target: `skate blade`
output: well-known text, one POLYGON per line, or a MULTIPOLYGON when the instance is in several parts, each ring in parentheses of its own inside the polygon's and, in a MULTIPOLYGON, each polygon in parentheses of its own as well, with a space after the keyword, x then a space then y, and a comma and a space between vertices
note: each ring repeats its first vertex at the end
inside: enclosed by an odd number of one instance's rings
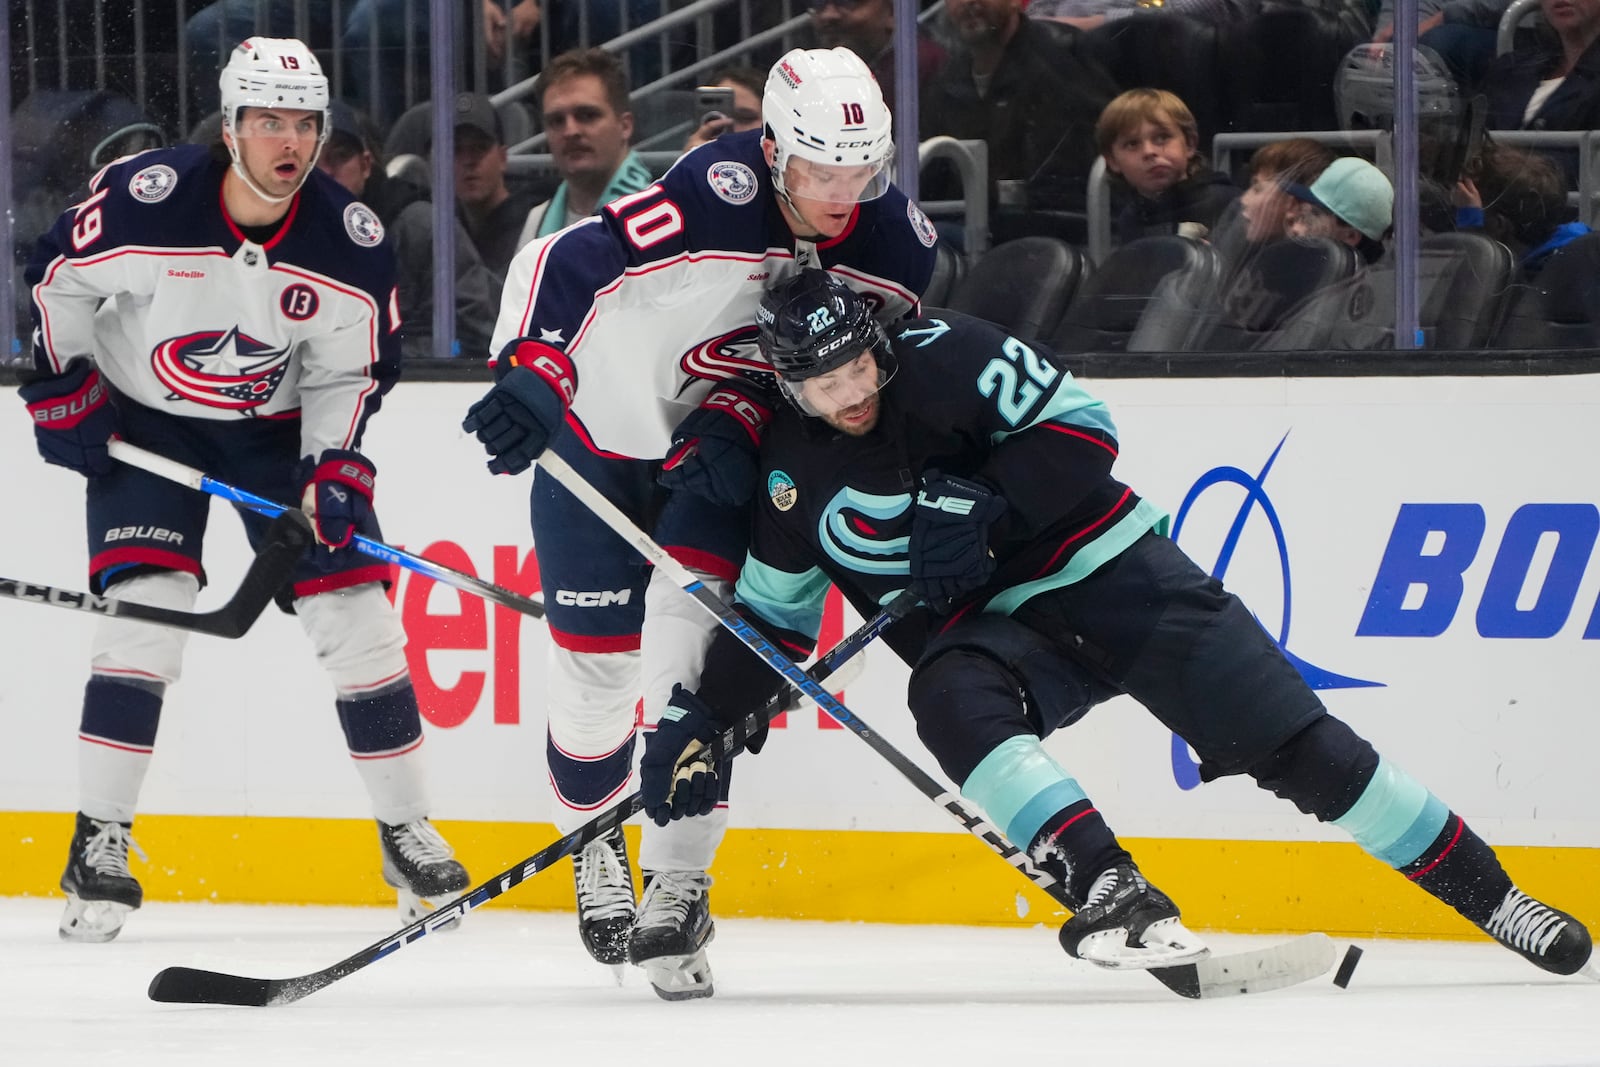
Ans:
POLYGON ((69 894, 67 906, 57 930, 62 940, 86 943, 106 943, 116 938, 122 929, 127 915, 134 909, 128 905, 110 901, 85 901, 69 894))
MULTIPOLYGON (((399 912, 403 925, 409 925, 418 922, 459 898, 460 892, 432 897, 422 896, 407 888, 401 888, 397 890, 399 912)), ((460 927, 460 918, 456 917, 431 929, 438 931, 452 931, 460 927)))
POLYGON ((712 997, 714 990, 712 976, 704 950, 688 955, 655 957, 640 964, 657 995, 664 1000, 677 1001, 712 997))
POLYGON ((1592 950, 1590 956, 1585 965, 1578 970, 1575 974, 1600 983, 1600 954, 1592 950))
POLYGON ((1103 968, 1117 970, 1150 969, 1196 963, 1210 956, 1211 950, 1177 918, 1158 920, 1144 930, 1141 944, 1128 945, 1129 935, 1126 927, 1096 932, 1085 937, 1078 945, 1078 957, 1103 968))

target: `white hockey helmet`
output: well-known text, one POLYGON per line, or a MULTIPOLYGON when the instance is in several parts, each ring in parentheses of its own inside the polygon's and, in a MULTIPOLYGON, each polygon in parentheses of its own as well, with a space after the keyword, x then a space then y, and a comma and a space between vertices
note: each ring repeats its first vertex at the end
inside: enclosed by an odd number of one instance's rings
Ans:
POLYGON ((775 145, 773 180, 778 193, 815 199, 865 201, 881 196, 890 185, 889 164, 893 154, 892 121, 877 81, 862 59, 845 47, 829 49, 791 49, 770 70, 762 102, 766 128, 775 145), (786 173, 790 160, 798 163, 794 173, 786 173))
POLYGON ((320 115, 318 150, 329 135, 330 88, 316 57, 304 43, 296 39, 249 37, 235 47, 221 73, 219 82, 223 128, 238 137, 236 126, 241 109, 246 107, 275 108, 315 111, 320 115))

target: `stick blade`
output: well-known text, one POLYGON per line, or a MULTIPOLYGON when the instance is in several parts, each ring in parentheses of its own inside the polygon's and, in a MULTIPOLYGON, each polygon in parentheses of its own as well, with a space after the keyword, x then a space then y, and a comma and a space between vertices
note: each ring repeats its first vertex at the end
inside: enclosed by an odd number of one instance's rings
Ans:
POLYGON ((225 607, 211 614, 217 623, 214 633, 225 638, 239 638, 249 630, 293 572, 295 566, 314 539, 307 516, 295 509, 288 509, 272 521, 260 550, 252 562, 235 595, 225 607))
POLYGON ((1191 999, 1210 999, 1271 991, 1299 984, 1327 973, 1334 965, 1336 955, 1334 942, 1324 933, 1309 933, 1284 942, 1249 951, 1212 957, 1194 964, 1151 969, 1150 973, 1175 993, 1191 999))
POLYGON ((211 1004, 262 1007, 271 1004, 272 984, 270 980, 231 975, 200 969, 176 966, 165 968, 154 977, 148 989, 148 998, 160 1003, 211 1004))

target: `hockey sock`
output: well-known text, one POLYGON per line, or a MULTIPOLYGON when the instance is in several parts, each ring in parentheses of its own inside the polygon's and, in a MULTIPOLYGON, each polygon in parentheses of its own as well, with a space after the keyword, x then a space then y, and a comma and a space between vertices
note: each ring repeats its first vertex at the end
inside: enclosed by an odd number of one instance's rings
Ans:
POLYGON ((428 815, 428 800, 419 748, 422 742, 420 714, 413 687, 408 679, 381 691, 335 701, 350 752, 371 799, 375 817, 391 826, 410 822, 428 815))
POLYGON ((1398 868, 1406 877, 1477 925, 1484 926, 1512 887, 1512 883, 1492 848, 1470 829, 1459 815, 1450 812, 1441 832, 1416 861, 1398 868))
POLYGON ((165 686, 159 682, 129 681, 96 675, 86 684, 79 737, 80 811, 94 819, 127 823, 134 818, 138 795, 147 771, 157 732, 165 686))
POLYGON ((1085 798, 1058 812, 1049 819, 1029 843, 1026 852, 1037 865, 1062 880, 1073 900, 1085 901, 1095 880, 1101 873, 1118 864, 1133 864, 1132 859, 1089 800, 1085 798))

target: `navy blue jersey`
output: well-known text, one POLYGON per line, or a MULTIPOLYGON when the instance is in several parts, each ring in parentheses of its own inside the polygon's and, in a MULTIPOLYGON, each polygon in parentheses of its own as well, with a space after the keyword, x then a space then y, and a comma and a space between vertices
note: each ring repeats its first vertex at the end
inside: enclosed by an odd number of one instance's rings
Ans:
POLYGON ((754 313, 765 288, 805 266, 822 266, 868 298, 885 322, 914 310, 933 273, 935 232, 923 213, 897 189, 860 205, 844 234, 823 242, 796 241, 779 210, 757 131, 719 138, 684 155, 658 183, 608 204, 596 215, 527 245, 511 264, 492 343, 494 353, 517 337, 533 337, 570 354, 579 374, 573 417, 596 448, 624 456, 651 459, 665 455, 673 430, 717 381, 744 373, 768 371, 755 343, 754 313))
POLYGON ((27 270, 35 314, 33 357, 37 368, 54 374, 75 357, 90 356, 125 399, 169 414, 201 419, 300 418, 302 454, 317 455, 327 448, 357 448, 366 422, 399 373, 398 314, 395 302, 395 260, 376 215, 326 175, 314 169, 271 234, 254 241, 228 217, 221 201, 226 165, 203 146, 184 145, 117 160, 94 177, 88 198, 67 210, 39 243, 27 270))

